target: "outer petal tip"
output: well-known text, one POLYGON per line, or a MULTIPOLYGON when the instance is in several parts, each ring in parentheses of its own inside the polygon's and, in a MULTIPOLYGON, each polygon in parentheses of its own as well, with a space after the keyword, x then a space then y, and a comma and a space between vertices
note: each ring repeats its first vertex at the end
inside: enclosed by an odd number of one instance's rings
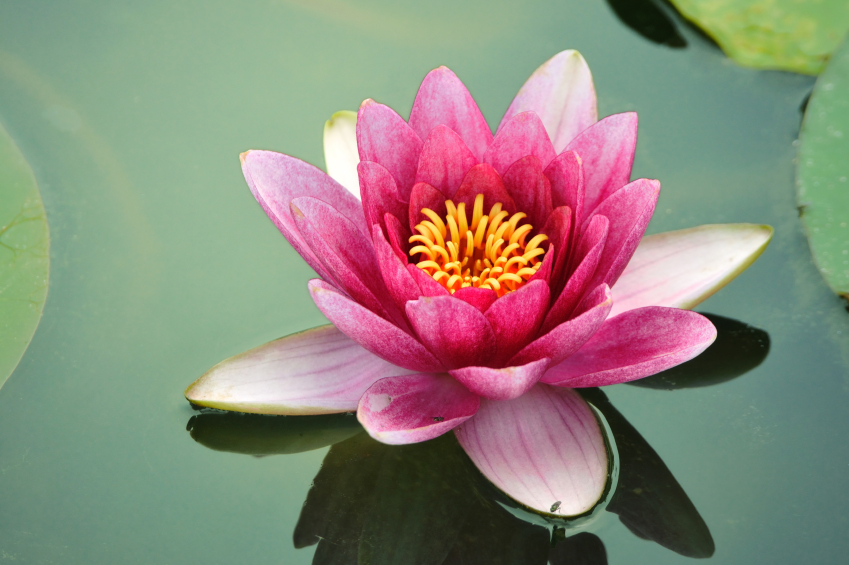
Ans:
POLYGON ((320 279, 312 279, 308 281, 308 289, 311 295, 320 295, 329 291, 321 285, 326 284, 320 279))
POLYGON ((204 400, 202 396, 198 393, 198 383, 207 375, 205 374, 193 382, 186 388, 184 392, 184 396, 186 400, 193 404, 200 406, 204 406, 204 400))
POLYGON ((342 110, 336 112, 332 114, 330 119, 326 123, 326 127, 332 127, 336 121, 343 120, 348 120, 356 118, 356 112, 351 111, 347 110, 342 110))
POLYGON ((184 396, 191 404, 202 407, 212 408, 216 407, 216 403, 210 398, 207 382, 214 373, 218 370, 220 365, 227 362, 225 361, 216 365, 194 381, 184 390, 184 396))

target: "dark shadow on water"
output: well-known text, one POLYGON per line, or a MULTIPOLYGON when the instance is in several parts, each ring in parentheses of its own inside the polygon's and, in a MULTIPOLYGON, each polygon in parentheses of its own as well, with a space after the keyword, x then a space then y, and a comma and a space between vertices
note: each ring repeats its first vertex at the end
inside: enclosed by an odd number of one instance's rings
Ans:
POLYGON ((683 48, 689 45, 685 35, 689 35, 691 41, 695 38, 697 43, 715 51, 722 52, 721 48, 712 37, 696 24, 683 16, 669 0, 607 0, 608 5, 620 21, 629 28, 650 41, 673 48, 683 48))
POLYGON ((602 541, 595 535, 587 532, 583 532, 558 542, 556 546, 549 551, 549 565, 606 565, 608 562, 605 548, 602 541))
POLYGON ((687 46, 687 41, 678 31, 674 21, 652 0, 607 0, 608 5, 620 20, 628 27, 643 37, 655 43, 674 48, 683 48, 687 46))
POLYGON ((363 431, 354 414, 340 414, 316 416, 271 416, 231 412, 205 411, 191 417, 187 424, 187 429, 195 441, 213 450, 259 456, 299 453, 325 447, 347 439, 363 431))
POLYGON ((401 446, 389 446, 379 443, 364 433, 332 446, 313 482, 294 532, 293 541, 296 548, 317 544, 313 564, 326 564, 367 562, 372 564, 395 563, 443 563, 460 538, 460 533, 469 516, 476 508, 476 496, 470 485, 461 450, 452 433, 426 443, 401 446))
MULTIPOLYGON (((420 563, 438 565, 604 565, 608 561, 602 540, 592 533, 567 534, 569 525, 552 530, 520 518, 505 507, 505 498, 475 468, 451 433, 421 444, 388 447, 363 434, 353 415, 282 417, 206 412, 191 417, 187 427, 195 441, 215 450, 258 455, 299 452, 327 445, 335 438, 346 437, 331 446, 307 496, 292 538, 296 549, 316 545, 313 565, 420 563)), ((614 513, 638 537, 653 541, 680 554, 693 557, 709 557, 714 548, 710 532, 682 488, 653 449, 597 389, 583 389, 582 394, 599 409, 609 423, 620 456, 619 480, 605 510, 614 513)))
POLYGON ((735 320, 712 314, 701 314, 710 319, 717 329, 717 337, 714 343, 700 355, 689 361, 658 374, 627 383, 634 386, 657 389, 670 390, 708 386, 728 381, 741 376, 760 365, 768 355, 770 348, 769 334, 765 331, 735 320))
POLYGON ((607 507, 608 511, 618 515, 620 520, 629 530, 640 538, 653 541, 681 555, 703 558, 713 555, 715 546, 708 527, 678 482, 656 452, 630 423, 613 406, 600 389, 582 389, 581 394, 602 412, 610 427, 619 453, 620 467, 619 477, 615 492, 607 507))

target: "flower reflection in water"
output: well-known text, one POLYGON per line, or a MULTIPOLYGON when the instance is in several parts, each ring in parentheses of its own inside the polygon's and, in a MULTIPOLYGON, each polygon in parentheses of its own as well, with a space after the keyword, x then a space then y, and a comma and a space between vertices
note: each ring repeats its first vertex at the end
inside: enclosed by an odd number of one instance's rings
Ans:
MULTIPOLYGON (((598 388, 581 392, 606 420, 618 460, 618 475, 604 500, 586 520, 535 519, 499 491, 476 469, 451 434, 420 444, 390 446, 377 442, 363 432, 353 415, 282 417, 205 412, 192 417, 187 427, 195 440, 211 449, 259 455, 294 453, 333 444, 315 478, 294 533, 294 545, 299 548, 317 545, 313 564, 410 563, 458 565, 499 563, 520 565, 607 564, 604 542, 592 532, 594 520, 612 512, 635 535, 689 557, 710 557, 715 549, 707 524, 657 453, 598 388)), ((726 318, 708 315, 721 334, 715 345, 675 374, 659 374, 659 388, 670 389, 709 385, 739 376, 762 362, 769 350, 767 333, 726 318)))

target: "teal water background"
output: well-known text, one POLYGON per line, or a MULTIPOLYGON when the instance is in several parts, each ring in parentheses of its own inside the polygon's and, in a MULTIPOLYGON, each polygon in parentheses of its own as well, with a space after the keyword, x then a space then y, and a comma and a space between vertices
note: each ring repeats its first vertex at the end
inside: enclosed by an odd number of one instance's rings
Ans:
MULTIPOLYGON (((269 1, 25 2, 0 2, 0 118, 36 172, 53 235, 50 292, 41 325, 20 365, 0 392, 0 563, 311 563, 313 549, 294 550, 291 536, 308 489, 327 450, 259 458, 213 451, 194 442, 185 429, 192 412, 181 393, 192 380, 226 357, 286 334, 326 323, 309 298, 305 283, 314 275, 267 219, 243 183, 237 154, 250 148, 274 149, 323 167, 322 127, 332 113, 371 97, 407 115, 421 79, 431 68, 447 64, 465 82, 493 128, 527 76, 546 59, 567 47, 580 50, 593 70, 601 115, 637 110, 641 121, 634 175, 661 179, 663 192, 649 232, 726 222, 769 223, 776 229, 774 240, 759 262, 698 310, 734 318, 769 332, 772 350, 764 363, 741 378, 712 387, 665 392, 622 385, 605 389, 612 401, 662 457, 710 527, 716 546, 713 563, 842 563, 849 549, 849 370, 849 314, 816 273, 794 202, 794 146, 812 77, 738 68, 698 33, 676 21, 689 46, 679 50, 652 43, 622 24, 604 1, 512 2, 269 1)), ((678 563, 688 559, 632 535, 611 514, 597 527, 611 564, 678 563)))

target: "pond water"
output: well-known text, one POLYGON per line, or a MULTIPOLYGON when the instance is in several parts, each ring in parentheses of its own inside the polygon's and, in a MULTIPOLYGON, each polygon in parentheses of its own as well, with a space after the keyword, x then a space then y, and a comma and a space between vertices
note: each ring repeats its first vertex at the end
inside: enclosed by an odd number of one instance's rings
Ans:
MULTIPOLYGON (((774 225, 774 241, 754 266, 697 310, 727 318, 729 342, 749 339, 755 367, 739 377, 713 384, 680 373, 646 387, 619 385, 603 390, 624 430, 618 504, 611 503, 584 532, 551 550, 553 562, 590 563, 605 551, 608 563, 684 563, 683 553, 711 555, 714 563, 843 563, 849 548, 849 409, 849 325, 844 303, 829 292, 811 260, 794 201, 794 146, 812 77, 739 68, 676 15, 641 17, 640 9, 597 0, 398 3, 382 0, 146 1, 0 3, 0 119, 36 171, 53 235, 50 291, 42 322, 20 365, 0 391, 0 559, 22 563, 313 563, 371 563, 529 563, 549 551, 548 537, 496 504, 449 440, 390 452, 359 434, 352 416, 330 418, 323 436, 347 442, 283 456, 292 436, 307 444, 314 433, 251 418, 197 413, 183 399, 182 390, 216 362, 277 337, 325 323, 306 292, 312 273, 268 220, 245 186, 237 155, 248 148, 277 149, 323 167, 322 127, 332 113, 371 97, 407 115, 421 78, 432 68, 446 64, 464 80, 490 123, 495 125, 525 78, 553 53, 569 48, 580 49, 593 70, 602 115, 636 109, 641 123, 634 175, 661 179, 663 190, 649 233, 710 223, 750 222, 774 225), (653 507, 633 503, 645 487, 677 506, 669 523, 643 520, 653 507), (312 545, 330 527, 343 530, 338 553, 312 545), (655 43, 623 24, 621 17, 647 25, 655 43), (676 545, 676 524, 692 535, 676 545), (382 465, 357 462, 366 450, 382 465), (639 464, 626 466, 624 444, 639 464)), ((720 359, 742 354, 732 346, 720 359)))

